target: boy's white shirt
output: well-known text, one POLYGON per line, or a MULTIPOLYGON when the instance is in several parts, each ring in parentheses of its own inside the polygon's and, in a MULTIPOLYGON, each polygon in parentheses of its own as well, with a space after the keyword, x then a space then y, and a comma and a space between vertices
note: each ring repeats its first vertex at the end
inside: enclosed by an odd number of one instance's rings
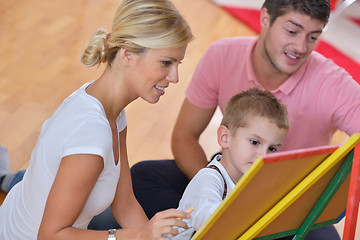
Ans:
POLYGON ((222 172, 223 178, 218 171, 210 168, 203 168, 195 175, 188 185, 180 201, 178 209, 184 211, 185 211, 192 207, 194 210, 191 214, 191 219, 183 219, 190 228, 186 230, 179 228, 179 234, 171 239, 177 240, 182 239, 190 239, 194 231, 197 231, 207 220, 217 208, 223 200, 222 198, 224 191, 224 176, 227 187, 227 195, 232 191, 235 186, 234 183, 223 166, 219 161, 221 159, 221 155, 219 155, 207 165, 214 165, 222 172))

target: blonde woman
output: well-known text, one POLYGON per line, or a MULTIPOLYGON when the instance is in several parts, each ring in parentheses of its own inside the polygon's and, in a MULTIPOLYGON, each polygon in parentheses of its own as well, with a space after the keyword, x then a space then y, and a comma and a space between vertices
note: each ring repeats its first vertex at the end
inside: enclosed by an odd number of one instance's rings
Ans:
POLYGON ((157 103, 169 84, 178 82, 178 65, 184 57, 187 45, 192 38, 192 34, 187 23, 168 0, 125 0, 120 5, 115 15, 111 33, 101 29, 95 32, 81 57, 82 64, 92 66, 102 63, 108 64, 105 70, 97 80, 86 83, 67 98, 43 125, 36 145, 32 153, 30 163, 22 181, 12 188, 0 208, 0 240, 25 239, 47 239, 56 240, 87 239, 161 239, 164 234, 178 234, 173 226, 186 228, 186 224, 179 219, 190 217, 186 212, 172 209, 159 213, 149 221, 142 209, 134 197, 126 151, 126 120, 124 108, 138 97, 150 103, 157 103), (101 231, 86 230, 90 220, 110 206, 117 223, 121 225, 122 229, 101 231))

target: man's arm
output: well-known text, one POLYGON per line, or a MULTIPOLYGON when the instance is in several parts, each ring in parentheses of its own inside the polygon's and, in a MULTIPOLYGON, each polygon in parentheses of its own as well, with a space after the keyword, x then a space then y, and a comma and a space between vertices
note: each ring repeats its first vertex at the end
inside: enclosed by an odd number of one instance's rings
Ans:
POLYGON ((185 99, 182 106, 173 131, 171 145, 175 160, 176 163, 180 170, 190 179, 202 168, 206 166, 208 163, 205 153, 199 143, 199 137, 210 121, 216 109, 203 109, 192 104, 186 99, 185 99))

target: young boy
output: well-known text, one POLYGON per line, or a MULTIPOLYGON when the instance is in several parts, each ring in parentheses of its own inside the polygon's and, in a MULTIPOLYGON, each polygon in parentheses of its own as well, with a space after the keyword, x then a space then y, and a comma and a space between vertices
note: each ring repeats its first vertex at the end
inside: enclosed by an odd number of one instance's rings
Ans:
POLYGON ((223 119, 217 131, 217 140, 222 149, 222 154, 218 154, 208 165, 207 167, 200 170, 189 183, 180 201, 178 209, 185 211, 190 208, 194 209, 191 215, 192 218, 184 220, 188 224, 189 230, 179 229, 180 234, 172 239, 190 239, 194 232, 200 228, 232 190, 241 177, 247 172, 258 156, 270 153, 275 152, 279 149, 287 134, 289 127, 288 117, 286 107, 279 102, 270 92, 253 88, 236 95, 230 99, 226 106, 223 119))

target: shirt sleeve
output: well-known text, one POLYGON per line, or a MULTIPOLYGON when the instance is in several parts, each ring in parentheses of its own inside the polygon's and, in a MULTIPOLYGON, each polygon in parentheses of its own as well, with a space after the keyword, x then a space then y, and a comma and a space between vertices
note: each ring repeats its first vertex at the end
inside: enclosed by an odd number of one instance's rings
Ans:
POLYGON ((213 43, 203 56, 197 66, 193 75, 193 77, 187 88, 186 92, 186 96, 189 101, 196 106, 207 109, 215 108, 218 104, 218 88, 219 76, 218 69, 221 62, 219 58, 221 57, 218 50, 214 47, 213 43))
POLYGON ((63 152, 61 158, 68 155, 79 154, 91 154, 98 155, 104 158, 104 159, 108 157, 107 154, 112 153, 112 144, 111 131, 110 127, 106 121, 102 121, 98 119, 90 119, 85 121, 84 121, 70 133, 64 142, 63 152))
POLYGON ((334 126, 340 130, 346 132, 350 136, 355 133, 360 131, 360 85, 344 70, 342 69, 338 71, 331 74, 333 75, 327 76, 333 80, 328 82, 325 91, 321 91, 324 93, 323 101, 324 105, 323 106, 324 116, 328 117, 332 121, 334 126))
POLYGON ((200 170, 196 176, 192 179, 185 191, 181 200, 179 204, 179 209, 185 211, 191 207, 195 209, 191 215, 191 221, 190 225, 196 230, 197 230, 202 226, 218 207, 222 201, 222 197, 224 190, 224 181, 221 176, 218 172, 211 169, 205 169, 200 170))

